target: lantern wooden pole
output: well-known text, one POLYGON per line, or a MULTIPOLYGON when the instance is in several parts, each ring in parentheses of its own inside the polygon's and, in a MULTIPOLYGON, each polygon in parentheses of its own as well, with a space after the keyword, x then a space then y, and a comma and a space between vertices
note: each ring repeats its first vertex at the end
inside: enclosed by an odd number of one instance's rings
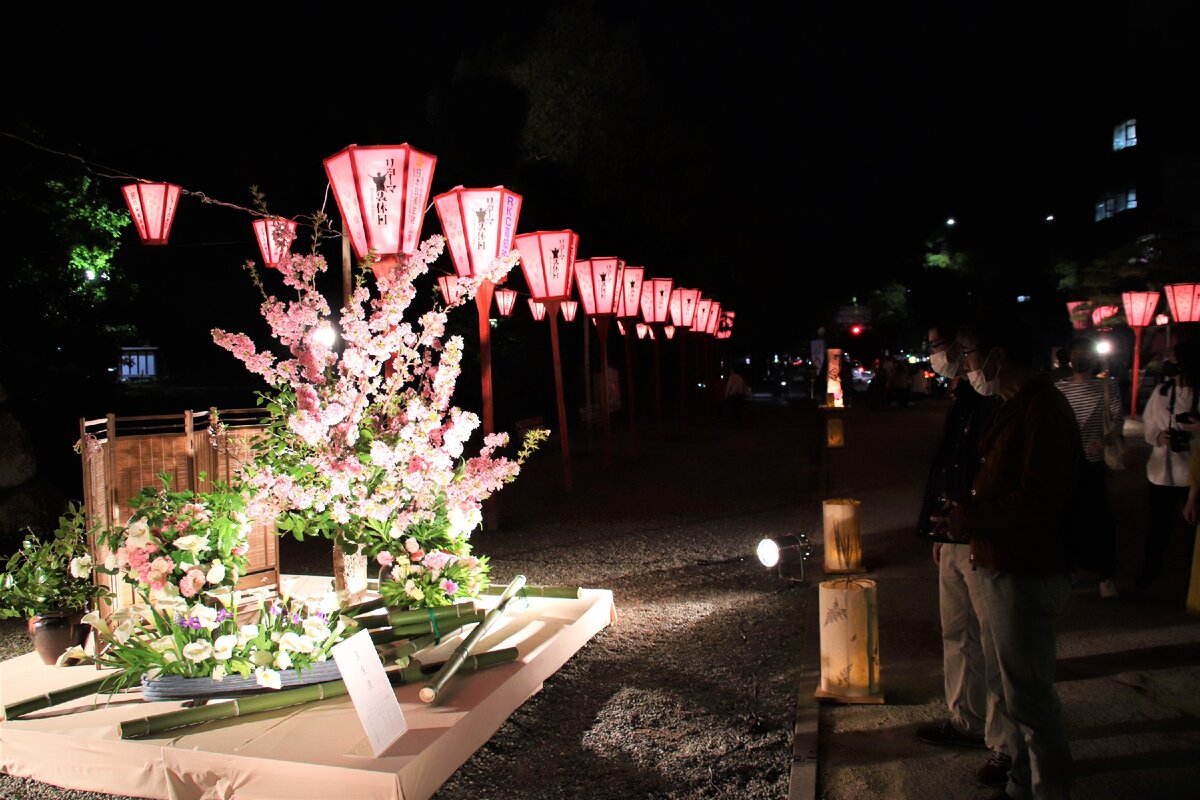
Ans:
POLYGON ((559 434, 563 463, 563 474, 565 488, 570 491, 573 487, 570 460, 566 409, 564 399, 558 330, 558 317, 561 300, 555 299, 543 301, 550 324, 552 351, 558 416, 559 420, 559 434))
MULTIPOLYGON (((495 285, 490 281, 482 281, 475 297, 478 314, 482 404, 482 427, 485 435, 495 433, 494 418, 494 405, 492 381, 490 335, 490 311, 495 285)), ((483 503, 484 528, 494 532, 498 527, 498 499, 496 494, 483 503)))
POLYGON ((609 407, 607 387, 608 366, 607 343, 610 316, 602 315, 595 318, 599 343, 600 356, 601 382, 599 390, 602 421, 602 428, 604 440, 605 462, 611 465, 611 425, 609 417, 609 407))
POLYGON ((686 408, 686 355, 688 336, 687 338, 688 328, 677 327, 676 332, 678 340, 679 350, 680 379, 679 386, 679 416, 682 422, 686 408))
POLYGON ((629 426, 632 448, 635 456, 637 452, 637 428, 633 371, 634 367, 633 344, 635 334, 632 321, 625 335, 626 369, 626 375, 628 399, 628 408, 629 426))
POLYGON ((1133 370, 1131 394, 1131 402, 1130 419, 1137 420, 1137 405, 1138 389, 1140 381, 1140 363, 1141 341, 1143 326, 1132 326, 1134 331, 1135 338, 1133 360, 1133 370))
POLYGON ((654 344, 654 364, 656 407, 656 422, 659 435, 661 436, 662 432, 662 409, 661 386, 660 353, 661 326, 656 326, 659 330, 653 338, 654 344))
POLYGON ((342 275, 343 309, 350 304, 352 297, 352 273, 351 240, 345 220, 342 220, 342 275))

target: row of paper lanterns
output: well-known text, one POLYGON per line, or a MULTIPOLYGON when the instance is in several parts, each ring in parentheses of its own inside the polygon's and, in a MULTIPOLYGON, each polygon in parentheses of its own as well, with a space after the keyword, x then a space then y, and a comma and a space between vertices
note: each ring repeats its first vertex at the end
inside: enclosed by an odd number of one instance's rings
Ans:
MULTIPOLYGON (((1127 325, 1132 328, 1143 328, 1153 324, 1165 325, 1171 322, 1180 323, 1200 322, 1200 283, 1175 283, 1164 286, 1161 294, 1157 291, 1131 291, 1122 293, 1122 299, 1127 325), (1158 314, 1157 310, 1161 295, 1166 295, 1170 316, 1158 314)), ((1093 327, 1100 327, 1104 321, 1118 314, 1122 309, 1115 305, 1096 305, 1087 301, 1076 301, 1066 302, 1067 312, 1074 329, 1085 330, 1090 322, 1093 327)))
MULTIPOLYGON (((712 298, 702 298, 700 290, 675 287, 671 278, 644 278, 644 267, 627 266, 624 260, 612 257, 577 260, 578 235, 570 230, 515 234, 523 197, 502 187, 475 189, 458 187, 433 198, 457 275, 439 276, 439 286, 446 304, 456 301, 456 280, 475 276, 516 246, 530 293, 529 306, 534 319, 544 319, 546 302, 556 300, 568 322, 574 319, 580 304, 588 317, 616 317, 621 335, 627 334, 623 321, 643 317, 635 326, 639 338, 652 337, 657 326, 669 339, 678 327, 724 339, 730 336, 735 314, 712 298), (575 288, 580 301, 569 298, 575 288)), ((355 255, 361 260, 373 251, 376 257, 375 270, 389 269, 402 256, 416 252, 437 157, 406 145, 350 146, 323 161, 355 255)), ((182 187, 168 183, 139 182, 123 186, 123 194, 143 244, 165 246, 177 209, 182 187)), ((253 221, 253 228, 265 265, 274 266, 289 251, 297 230, 295 221, 273 217, 253 221)), ((500 316, 510 316, 517 298, 516 290, 497 288, 494 294, 500 316)))

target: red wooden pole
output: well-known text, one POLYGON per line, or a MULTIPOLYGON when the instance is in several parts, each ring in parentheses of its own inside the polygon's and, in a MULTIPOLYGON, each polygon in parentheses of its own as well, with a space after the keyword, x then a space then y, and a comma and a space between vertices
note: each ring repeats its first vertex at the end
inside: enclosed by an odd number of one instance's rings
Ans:
POLYGON ((1137 419, 1137 402, 1140 367, 1140 358, 1142 326, 1134 326, 1135 340, 1133 366, 1133 374, 1131 394, 1131 406, 1130 419, 1137 419))
POLYGON ((599 343, 601 365, 600 402, 604 440, 605 462, 611 464, 611 429, 609 405, 607 387, 608 367, 607 344, 610 316, 599 316, 595 318, 599 343))
MULTIPOLYGON (((495 285, 490 281, 482 281, 475 297, 478 315, 482 402, 482 428, 485 435, 495 432, 494 419, 494 405, 492 385, 490 339, 490 311, 495 285)), ((498 529, 498 497, 494 495, 483 503, 484 528, 490 532, 498 529)))
POLYGON ((564 486, 567 490, 571 490, 573 485, 570 462, 566 408, 564 397, 558 331, 558 316, 561 300, 545 300, 546 311, 550 324, 557 406, 559 421, 559 434, 563 463, 564 486))
POLYGON ((633 341, 635 334, 632 321, 626 332, 625 339, 626 361, 626 379, 627 383, 629 427, 633 452, 637 453, 637 441, 635 395, 633 376, 633 367, 634 363, 633 352, 633 341))
POLYGON ((687 328, 676 328, 676 336, 678 340, 680 372, 679 397, 679 415, 681 422, 684 416, 686 405, 686 355, 687 333, 687 328))
POLYGON ((656 421, 659 434, 661 435, 662 431, 662 409, 661 386, 660 353, 660 338, 664 335, 660 326, 654 326, 659 329, 655 331, 654 342, 654 365, 655 381, 656 403, 656 421))

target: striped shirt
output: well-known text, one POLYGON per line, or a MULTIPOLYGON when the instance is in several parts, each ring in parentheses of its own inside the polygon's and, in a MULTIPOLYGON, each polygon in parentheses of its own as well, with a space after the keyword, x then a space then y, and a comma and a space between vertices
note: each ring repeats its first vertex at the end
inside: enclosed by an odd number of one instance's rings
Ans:
POLYGON ((1124 421, 1119 388, 1114 378, 1105 379, 1093 378, 1080 382, 1069 379, 1055 381, 1056 388, 1063 393, 1071 407, 1079 427, 1084 451, 1089 461, 1097 462, 1103 460, 1103 392, 1104 380, 1109 381, 1109 405, 1113 421, 1118 430, 1122 430, 1124 421))

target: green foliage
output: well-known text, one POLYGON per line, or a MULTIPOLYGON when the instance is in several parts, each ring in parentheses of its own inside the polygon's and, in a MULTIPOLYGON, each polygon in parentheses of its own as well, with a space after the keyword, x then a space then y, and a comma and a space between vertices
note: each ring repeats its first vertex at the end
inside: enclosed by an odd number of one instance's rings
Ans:
POLYGON ((52 539, 44 540, 29 530, 18 551, 9 558, 0 581, 0 618, 31 617, 53 611, 81 612, 96 599, 108 596, 107 590, 92 581, 91 561, 88 546, 88 530, 84 513, 79 505, 72 503, 61 517, 52 539))
POLYGON ((133 223, 124 209, 114 209, 100 192, 90 176, 81 176, 68 183, 57 180, 46 181, 46 187, 52 193, 51 208, 53 224, 57 234, 68 245, 67 266, 76 293, 94 303, 106 300, 106 285, 113 276, 113 258, 118 248, 122 229, 133 223))

